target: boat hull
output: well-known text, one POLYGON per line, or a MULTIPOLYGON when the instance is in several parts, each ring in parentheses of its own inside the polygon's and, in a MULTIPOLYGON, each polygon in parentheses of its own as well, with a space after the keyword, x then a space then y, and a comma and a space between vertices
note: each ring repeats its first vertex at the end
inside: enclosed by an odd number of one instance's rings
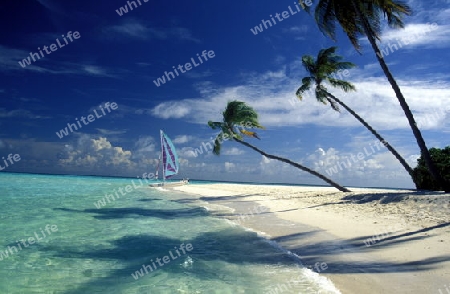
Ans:
POLYGON ((188 182, 186 181, 181 181, 177 182, 162 182, 148 185, 151 187, 173 187, 182 186, 188 184, 188 182))

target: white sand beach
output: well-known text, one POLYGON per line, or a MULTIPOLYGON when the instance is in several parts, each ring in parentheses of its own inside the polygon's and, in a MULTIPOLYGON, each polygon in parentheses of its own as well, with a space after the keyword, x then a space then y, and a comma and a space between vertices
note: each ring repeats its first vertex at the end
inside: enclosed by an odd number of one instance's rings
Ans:
POLYGON ((342 293, 445 293, 450 286, 450 195, 436 192, 419 192, 408 190, 390 190, 351 188, 352 193, 342 193, 333 188, 319 187, 228 184, 193 184, 174 188, 174 190, 185 192, 208 203, 212 207, 219 205, 232 208, 233 214, 216 213, 266 235, 302 258, 302 264, 330 279, 342 293))

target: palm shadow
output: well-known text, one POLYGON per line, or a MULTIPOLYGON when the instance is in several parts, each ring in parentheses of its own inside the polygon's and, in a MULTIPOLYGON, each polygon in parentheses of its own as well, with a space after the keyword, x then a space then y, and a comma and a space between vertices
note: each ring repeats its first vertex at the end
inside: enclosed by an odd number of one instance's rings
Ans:
POLYGON ((407 192, 399 192, 377 193, 367 193, 352 195, 345 196, 339 199, 335 202, 328 202, 316 205, 305 207, 300 209, 314 208, 331 205, 352 204, 366 204, 372 202, 378 202, 382 204, 394 203, 409 199, 410 196, 424 196, 422 197, 439 195, 446 194, 442 192, 430 191, 422 191, 412 190, 407 192))
POLYGON ((140 279, 148 279, 148 283, 152 283, 152 279, 158 280, 160 277, 169 275, 175 277, 182 275, 187 275, 199 279, 205 278, 221 280, 228 279, 231 284, 235 279, 235 273, 232 266, 229 270, 219 265, 225 263, 238 264, 281 264, 292 265, 296 262, 289 256, 280 251, 274 251, 273 247, 254 233, 234 228, 230 228, 215 232, 207 232, 199 235, 191 240, 185 240, 163 236, 141 235, 125 236, 117 240, 110 241, 110 246, 86 245, 82 246, 78 244, 71 246, 47 246, 42 249, 49 252, 59 258, 92 260, 110 262, 121 265, 120 268, 107 271, 107 275, 103 272, 98 272, 94 269, 85 269, 83 273, 87 272, 91 274, 91 279, 75 288, 65 292, 66 294, 93 293, 101 289, 113 289, 124 284, 136 282, 132 274, 154 261, 157 266, 154 271, 148 270, 148 274, 144 274, 140 279), (193 245, 193 250, 184 254, 179 249, 180 255, 176 254, 174 248, 179 248, 181 243, 193 245), (173 255, 169 263, 158 266, 156 258, 161 259, 165 256, 171 256, 169 250, 173 255), (193 261, 193 267, 186 266, 188 257, 193 261), (220 261, 215 267, 213 261, 220 261), (272 252, 269 256, 267 252, 272 252))
MULTIPOLYGON (((433 230, 450 226, 450 222, 448 222, 414 231, 402 233, 397 232, 380 239, 376 239, 375 244, 369 245, 364 242, 375 237, 370 235, 350 239, 301 245, 292 247, 291 251, 299 255, 306 264, 313 264, 318 260, 326 256, 330 256, 332 261, 328 263, 327 273, 380 273, 409 272, 424 271, 436 268, 437 264, 448 261, 450 261, 450 255, 446 255, 408 262, 400 263, 402 262, 375 261, 371 260, 363 261, 354 261, 338 259, 339 262, 333 260, 334 256, 357 253, 364 253, 391 247, 398 246, 414 241, 421 240, 431 237, 431 235, 419 235, 433 230)), ((288 235, 283 237, 295 240, 295 235, 288 235)))
POLYGON ((349 195, 342 198, 341 200, 348 201, 355 204, 363 204, 372 202, 377 201, 381 204, 396 203, 407 199, 411 196, 422 196, 424 197, 432 195, 436 196, 444 193, 432 191, 424 191, 410 190, 412 191, 402 192, 376 193, 368 193, 353 195, 349 195))
POLYGON ((159 201, 164 199, 156 198, 144 198, 136 200, 142 202, 146 202, 159 201))
POLYGON ((224 201, 228 201, 240 199, 238 200, 242 201, 241 199, 243 198, 255 196, 261 196, 261 194, 257 194, 257 193, 255 194, 245 194, 241 195, 225 196, 218 196, 208 197, 204 196, 199 198, 201 200, 209 202, 224 201))
POLYGON ((191 218, 205 216, 210 215, 205 208, 199 207, 193 208, 171 209, 148 209, 132 207, 130 208, 112 208, 90 209, 79 210, 66 208, 54 208, 54 210, 57 210, 75 213, 85 213, 94 214, 94 218, 99 219, 114 219, 129 218, 152 217, 163 219, 174 219, 182 217, 185 218, 191 218))

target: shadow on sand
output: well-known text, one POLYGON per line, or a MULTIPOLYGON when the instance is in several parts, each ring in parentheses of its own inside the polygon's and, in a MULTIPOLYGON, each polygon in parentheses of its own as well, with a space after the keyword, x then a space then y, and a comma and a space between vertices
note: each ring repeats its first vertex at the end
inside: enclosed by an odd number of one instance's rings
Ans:
MULTIPOLYGON (((379 239, 374 245, 368 246, 363 242, 374 236, 370 235, 344 240, 338 240, 331 242, 327 242, 317 243, 299 246, 290 246, 290 250, 300 256, 305 264, 313 264, 322 259, 332 260, 328 264, 327 273, 378 273, 427 271, 434 268, 436 264, 449 261, 450 255, 444 255, 437 257, 422 259, 418 257, 416 261, 402 263, 370 260, 364 261, 353 261, 349 260, 337 262, 333 261, 333 256, 357 253, 365 253, 373 251, 381 250, 401 245, 407 246, 408 242, 425 239, 431 236, 427 233, 437 229, 450 226, 449 222, 417 230, 403 233, 390 233, 387 237, 379 239), (329 256, 332 258, 325 258, 329 256)), ((282 241, 295 241, 297 233, 276 238, 282 241)))

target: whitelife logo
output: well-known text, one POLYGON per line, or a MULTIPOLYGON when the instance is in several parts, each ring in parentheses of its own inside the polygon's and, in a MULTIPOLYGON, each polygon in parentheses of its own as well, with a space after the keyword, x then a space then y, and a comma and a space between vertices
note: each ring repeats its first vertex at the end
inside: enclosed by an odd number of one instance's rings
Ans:
MULTIPOLYGON (((191 70, 193 64, 195 68, 196 67, 203 63, 205 60, 205 62, 209 60, 208 57, 211 59, 215 57, 215 54, 213 50, 209 50, 208 53, 205 49, 200 56, 197 52, 197 58, 200 63, 196 63, 196 60, 193 58, 191 58, 192 64, 188 61, 184 66, 180 64, 179 64, 177 68, 182 72, 180 73, 186 73, 186 72, 191 70)), ((175 74, 171 71, 167 72, 168 71, 165 71, 163 76, 162 77, 158 77, 157 80, 153 80, 154 84, 158 87, 166 83, 166 79, 167 77, 167 82, 179 75, 179 74, 177 70, 174 65, 173 67, 175 74)))
MULTIPOLYGON (((291 6, 288 6, 289 11, 284 11, 280 14, 281 13, 276 13, 274 18, 272 14, 270 16, 270 20, 266 20, 262 19, 261 24, 250 29, 251 32, 255 35, 264 31, 264 27, 267 31, 267 29, 277 24, 276 19, 280 22, 296 14, 301 11, 300 7, 297 2, 294 2, 296 9, 296 11, 291 8, 291 6)), ((299 2, 301 6, 305 11, 307 5, 309 8, 312 4, 312 0, 307 0, 305 1, 301 0, 299 2)))
MULTIPOLYGON (((95 208, 99 209, 114 201, 115 201, 120 198, 118 191, 123 196, 133 191, 133 189, 138 189, 142 187, 144 185, 142 181, 138 176, 137 178, 139 179, 140 185, 136 185, 133 179, 131 182, 133 186, 129 185, 125 186, 123 190, 123 187, 119 187, 117 192, 114 188, 112 193, 110 194, 105 193, 105 196, 101 199, 96 202, 94 202, 95 208), (113 196, 115 195, 116 197, 113 196)), ((156 178, 156 175, 153 173, 143 173, 142 178, 147 184, 149 183, 148 179, 149 180, 156 178)))
POLYGON ((401 38, 396 38, 397 42, 398 43, 393 43, 389 42, 385 47, 381 48, 380 47, 380 52, 377 52, 377 55, 381 58, 383 58, 401 49, 404 45, 406 46, 411 44, 423 37, 423 36, 428 34, 428 33, 438 29, 438 24, 436 23, 427 23, 427 27, 422 31, 415 33, 416 34, 407 35, 401 38))
POLYGON ((28 237, 25 241, 24 239, 16 240, 16 243, 17 247, 15 246, 8 246, 8 248, 4 251, 0 251, 0 261, 7 258, 11 255, 11 257, 14 253, 18 254, 17 253, 22 250, 22 244, 24 247, 28 247, 42 240, 48 235, 51 235, 52 232, 56 232, 59 230, 58 229, 57 225, 51 225, 47 224, 45 227, 45 231, 47 232, 47 235, 45 234, 44 230, 40 227, 40 231, 42 235, 40 235, 36 232, 34 232, 34 237, 28 237), (27 242, 28 240, 28 244, 27 246, 27 242), (19 250, 17 248, 18 246, 19 250), (14 250, 15 252, 12 251, 14 250))
MULTIPOLYGON (((138 8, 138 4, 137 6, 136 2, 137 1, 139 4, 140 7, 142 5, 141 0, 136 0, 136 1, 131 1, 127 1, 127 5, 123 6, 116 10, 116 11, 119 16, 123 16, 125 14, 129 12, 128 7, 130 8, 130 12, 131 11, 135 8, 138 8), (134 4, 134 8, 133 7, 134 4)), ((142 0, 145 3, 149 2, 149 0, 142 0)))
POLYGON ((18 154, 12 155, 14 154, 9 154, 6 159, 3 157, 2 156, 3 162, 5 166, 3 167, 1 163, 0 164, 0 171, 4 170, 5 168, 9 167, 7 160, 11 163, 9 164, 12 165, 16 162, 20 161, 21 159, 20 155, 18 154))
POLYGON ((80 118, 81 122, 77 118, 75 119, 77 124, 73 123, 67 123, 67 127, 66 127, 58 132, 56 132, 56 135, 61 139, 66 136, 68 136, 72 131, 72 133, 80 128, 81 129, 82 128, 81 121, 82 122, 86 125, 87 125, 91 122, 95 121, 95 117, 96 118, 98 118, 102 117, 113 110, 114 110, 118 109, 118 105, 114 102, 110 103, 111 102, 106 102, 104 105, 108 112, 106 113, 104 109, 101 105, 99 106, 101 111, 103 115, 98 114, 96 109, 92 112, 96 115, 90 114, 87 117, 87 123, 86 121, 86 117, 83 116, 80 118))
POLYGON ((61 43, 58 37, 56 40, 57 45, 58 43, 58 47, 56 44, 52 44, 48 47, 44 45, 42 50, 38 46, 39 53, 34 53, 30 52, 30 56, 18 62, 21 67, 25 69, 26 66, 31 64, 31 59, 35 62, 41 59, 39 58, 44 57, 44 53, 41 51, 44 50, 47 55, 49 55, 53 52, 57 51, 60 48, 64 47, 69 44, 69 43, 66 38, 67 37, 71 42, 71 43, 75 40, 80 38, 81 37, 80 33, 76 30, 72 35, 72 31, 69 31, 65 37, 63 34, 62 36, 65 43, 66 44, 61 44, 61 43))
MULTIPOLYGON (((183 242, 179 247, 180 248, 174 247, 176 254, 178 255, 174 255, 171 250, 169 251, 170 259, 169 256, 165 256, 161 259, 162 258, 156 258, 155 260, 158 264, 161 267, 173 260, 174 260, 181 256, 180 252, 177 250, 179 249, 185 254, 193 250, 193 247, 191 243, 186 244, 186 246, 183 242), (163 263, 160 263, 162 259, 163 263)), ((150 269, 150 272, 156 271, 158 267, 153 260, 152 258, 151 261, 151 265, 142 265, 142 269, 139 270, 134 273, 130 275, 136 280, 137 280, 141 277, 142 277, 146 274, 148 274, 150 269)))

